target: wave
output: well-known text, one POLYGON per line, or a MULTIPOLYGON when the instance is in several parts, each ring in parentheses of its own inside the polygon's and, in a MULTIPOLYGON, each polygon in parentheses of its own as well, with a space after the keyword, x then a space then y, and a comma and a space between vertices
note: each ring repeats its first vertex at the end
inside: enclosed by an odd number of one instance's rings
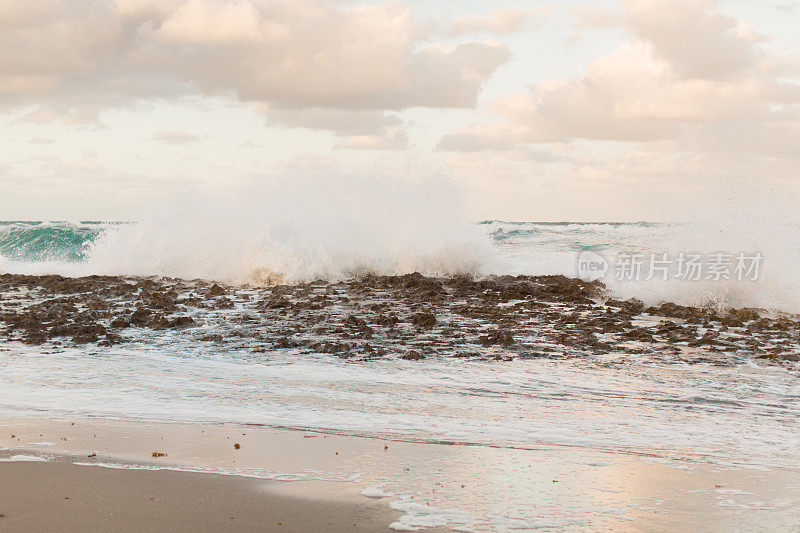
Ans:
POLYGON ((107 225, 100 222, 82 222, 78 223, 60 222, 0 221, 0 255, 7 260, 35 262, 56 261, 72 262, 85 260, 87 250, 93 241, 105 231, 107 225))
MULTIPOLYGON (((476 225, 469 223, 453 199, 457 194, 447 182, 431 181, 414 185, 376 180, 329 178, 322 181, 303 179, 263 185, 247 191, 231 191, 212 198, 197 195, 176 199, 132 224, 74 224, 70 227, 47 225, 50 233, 72 231, 75 240, 68 245, 51 239, 48 250, 37 256, 15 252, 28 246, 19 238, 7 244, 13 253, 2 253, 6 260, 0 267, 19 273, 100 274, 202 278, 235 283, 294 283, 318 279, 334 280, 369 274, 402 274, 417 271, 427 275, 485 274, 491 272, 492 243, 476 225)), ((32 235, 34 223, 18 231, 32 235)))
POLYGON ((603 280, 618 297, 636 297, 648 304, 670 301, 687 305, 748 306, 800 312, 800 223, 786 216, 792 210, 771 208, 709 213, 684 223, 622 222, 513 222, 498 220, 470 222, 461 209, 456 189, 446 181, 410 182, 330 178, 323 180, 303 179, 226 192, 212 199, 194 194, 171 200, 135 223, 82 222, 0 222, 0 271, 29 274, 166 276, 190 279, 201 278, 238 284, 297 283, 316 279, 335 280, 371 274, 403 274, 417 271, 426 275, 549 274, 577 275, 577 257, 589 249, 611 260, 623 253, 653 254, 691 252, 761 253, 764 257, 762 274, 757 282, 653 280, 622 283, 608 276, 603 280))

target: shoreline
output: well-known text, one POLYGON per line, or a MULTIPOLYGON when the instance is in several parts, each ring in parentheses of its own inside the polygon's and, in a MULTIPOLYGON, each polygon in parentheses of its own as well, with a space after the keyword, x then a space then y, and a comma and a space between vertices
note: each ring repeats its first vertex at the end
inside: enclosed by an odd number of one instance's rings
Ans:
POLYGON ((64 530, 87 530, 87 520, 97 525, 96 530, 159 530, 180 531, 193 529, 374 531, 378 530, 481 531, 546 528, 584 530, 634 527, 688 531, 695 529, 718 530, 758 524, 761 529, 777 530, 800 525, 800 487, 796 483, 798 469, 753 467, 706 463, 689 458, 646 457, 601 450, 548 447, 526 450, 418 443, 244 426, 86 419, 64 420, 0 419, 0 478, 13 480, 0 486, 2 529, 11 531, 36 530, 39 523, 62 524, 64 530), (227 509, 235 509, 236 526, 230 526, 227 509), (198 497, 214 503, 197 508, 198 497), (78 510, 67 506, 81 502, 78 510), (154 522, 140 522, 138 515, 154 522))
POLYGON ((401 514, 378 502, 352 496, 335 495, 329 487, 312 484, 305 486, 301 494, 286 494, 273 482, 250 478, 169 470, 90 468, 75 463, 65 456, 46 462, 0 462, 0 476, 5 481, 0 487, 0 528, 4 531, 46 531, 55 526, 60 531, 254 531, 390 531, 389 526, 401 514))
POLYGON ((348 476, 326 471, 338 458, 381 450, 387 445, 374 439, 310 434, 298 431, 216 424, 82 419, 68 420, 52 419, 0 419, 0 479, 12 481, 0 484, 0 527, 5 531, 45 530, 48 524, 58 524, 63 531, 187 531, 212 530, 261 531, 390 531, 390 524, 403 531, 399 521, 403 513, 390 507, 387 499, 364 496, 356 475, 348 476), (60 501, 66 493, 70 504, 77 502, 77 510, 60 501))

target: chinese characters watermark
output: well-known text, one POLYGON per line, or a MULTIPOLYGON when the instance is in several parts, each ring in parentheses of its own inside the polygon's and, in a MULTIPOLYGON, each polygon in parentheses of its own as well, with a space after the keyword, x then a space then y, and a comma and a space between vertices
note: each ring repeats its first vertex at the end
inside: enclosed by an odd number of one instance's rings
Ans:
POLYGON ((682 252, 677 254, 659 253, 618 253, 614 261, 610 262, 597 252, 583 251, 578 258, 578 277, 586 281, 593 281, 608 276, 620 281, 678 280, 685 281, 754 281, 758 280, 763 262, 763 256, 760 252, 746 253, 741 252, 737 253, 717 252, 707 254, 682 252))

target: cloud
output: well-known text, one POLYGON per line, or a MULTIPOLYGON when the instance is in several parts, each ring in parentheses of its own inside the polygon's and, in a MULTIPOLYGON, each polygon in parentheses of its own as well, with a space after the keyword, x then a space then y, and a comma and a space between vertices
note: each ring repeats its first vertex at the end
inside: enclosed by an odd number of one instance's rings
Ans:
POLYGON ((593 5, 582 5, 572 9, 572 14, 575 19, 573 26, 580 33, 589 30, 605 29, 620 26, 625 23, 625 19, 624 15, 619 9, 615 9, 593 5))
POLYGON ((545 7, 539 7, 530 9, 499 8, 491 11, 485 15, 469 15, 457 18, 453 21, 449 32, 449 36, 459 36, 480 33, 492 33, 502 35, 510 34, 529 28, 535 19, 543 17, 550 9, 545 7))
POLYGON ((334 144, 335 149, 382 150, 400 150, 406 148, 408 141, 407 133, 404 127, 404 122, 399 115, 376 110, 347 110, 327 108, 288 108, 277 106, 262 109, 270 122, 289 127, 328 131, 333 133, 340 139, 334 144))
POLYGON ((743 21, 713 10, 715 2, 711 0, 672 0, 668 2, 657 0, 626 0, 625 5, 628 25, 640 39, 650 44, 656 57, 664 60, 672 65, 678 75, 688 78, 723 79, 741 74, 754 66, 758 55, 753 45, 761 38, 743 21))
MULTIPOLYGON (((93 121, 107 107, 129 106, 143 100, 195 95, 230 97, 275 108, 271 118, 306 127, 345 120, 334 115, 351 112, 356 124, 377 120, 376 129, 392 125, 387 112, 414 107, 474 108, 480 89, 496 69, 510 58, 507 46, 498 42, 464 42, 448 45, 428 41, 424 29, 415 22, 409 7, 393 3, 355 6, 320 0, 275 0, 258 2, 246 0, 100 0, 93 2, 30 1, 0 0, 0 108, 36 105, 42 118, 93 121)), ((492 19, 499 29, 510 27, 510 15, 501 13, 492 19)))
POLYGON ((340 149, 363 150, 396 150, 405 148, 408 144, 407 134, 405 130, 397 128, 387 128, 378 135, 361 135, 351 136, 335 144, 334 149, 340 149))
POLYGON ((159 29, 159 35, 168 41, 182 44, 223 43, 257 41, 263 38, 263 28, 258 9, 251 3, 242 1, 232 2, 191 0, 181 5, 164 20, 159 29))
POLYGON ((275 123, 291 127, 304 128, 332 131, 340 135, 370 135, 379 133, 388 127, 399 127, 404 123, 398 115, 381 111, 367 110, 348 110, 316 107, 310 108, 289 108, 277 106, 267 107, 265 112, 269 120, 275 123))
POLYGON ((167 144, 174 145, 182 145, 192 143, 201 140, 202 137, 192 134, 180 131, 161 130, 154 132, 153 137, 154 140, 167 144))
POLYGON ((489 124, 472 125, 455 130, 441 139, 438 148, 446 151, 515 150, 521 145, 532 143, 570 142, 577 139, 632 142, 681 141, 689 133, 701 131, 718 138, 723 125, 739 129, 737 145, 750 141, 763 149, 764 139, 755 139, 756 133, 769 124, 769 131, 780 138, 780 132, 792 132, 799 123, 800 86, 781 77, 779 73, 791 69, 791 62, 762 50, 759 45, 762 39, 742 21, 716 12, 711 1, 691 1, 659 2, 647 0, 626 0, 623 20, 635 38, 590 63, 584 75, 568 79, 543 82, 532 86, 528 92, 494 100, 487 109, 502 120, 489 124))

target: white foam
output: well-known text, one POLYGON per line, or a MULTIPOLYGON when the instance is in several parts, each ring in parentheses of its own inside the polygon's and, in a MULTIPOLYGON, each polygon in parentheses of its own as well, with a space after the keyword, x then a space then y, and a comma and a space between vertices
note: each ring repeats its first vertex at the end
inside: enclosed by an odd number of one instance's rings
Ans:
POLYGON ((376 499, 393 496, 393 494, 388 492, 383 491, 380 487, 367 487, 361 491, 361 495, 371 498, 378 498, 376 499))
POLYGON ((299 179, 274 183, 243 191, 233 191, 212 199, 197 197, 170 203, 169 207, 151 214, 136 224, 115 226, 93 243, 85 269, 91 273, 171 276, 257 283, 273 281, 296 282, 318 278, 337 279, 362 274, 402 274, 415 271, 435 275, 485 271, 486 257, 491 253, 490 240, 461 213, 454 189, 445 182, 436 181, 414 184, 370 179, 327 176, 323 179, 299 179))
POLYGON ((296 472, 285 472, 273 471, 261 468, 230 468, 198 466, 175 464, 150 464, 95 461, 96 462, 74 462, 76 466, 96 467, 121 470, 169 471, 225 475, 277 481, 303 481, 307 480, 320 481, 352 482, 356 481, 353 476, 341 473, 319 471, 306 469, 296 472))
POLYGON ((7 457, 0 457, 0 462, 47 462, 49 459, 45 457, 32 455, 22 454, 18 454, 7 457))
POLYGON ((442 509, 431 505, 418 503, 407 497, 390 503, 392 508, 405 513, 398 520, 389 525, 390 529, 397 531, 418 531, 427 528, 444 526, 448 524, 457 524, 469 527, 474 521, 473 515, 465 511, 454 509, 442 509))

